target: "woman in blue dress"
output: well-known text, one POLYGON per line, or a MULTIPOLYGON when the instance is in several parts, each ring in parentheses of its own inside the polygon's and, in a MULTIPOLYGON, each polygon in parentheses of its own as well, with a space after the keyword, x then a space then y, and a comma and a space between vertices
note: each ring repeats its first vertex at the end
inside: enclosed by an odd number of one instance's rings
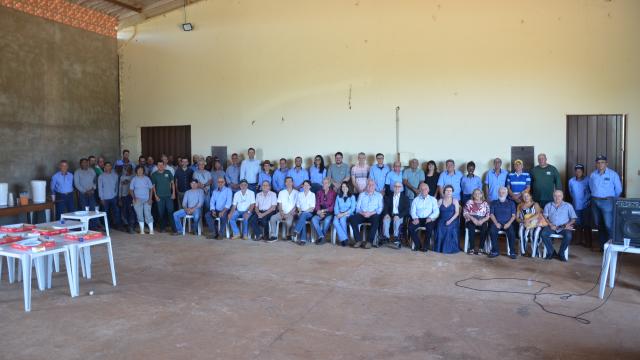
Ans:
POLYGON ((443 192, 443 198, 438 201, 440 213, 436 229, 435 247, 435 251, 450 254, 456 253, 460 250, 458 236, 460 207, 457 201, 453 197, 453 187, 450 185, 446 185, 443 192))

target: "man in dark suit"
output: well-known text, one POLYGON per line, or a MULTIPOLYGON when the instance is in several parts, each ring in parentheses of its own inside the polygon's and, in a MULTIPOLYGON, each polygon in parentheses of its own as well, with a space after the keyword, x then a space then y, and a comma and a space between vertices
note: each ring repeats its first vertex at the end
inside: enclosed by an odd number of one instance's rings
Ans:
POLYGON ((389 240, 390 234, 390 226, 393 221, 393 236, 394 242, 393 244, 396 249, 401 249, 401 244, 399 235, 400 233, 400 228, 403 223, 405 218, 409 215, 410 209, 410 199, 404 194, 402 183, 396 182, 393 186, 393 193, 385 196, 383 215, 383 240, 389 240))

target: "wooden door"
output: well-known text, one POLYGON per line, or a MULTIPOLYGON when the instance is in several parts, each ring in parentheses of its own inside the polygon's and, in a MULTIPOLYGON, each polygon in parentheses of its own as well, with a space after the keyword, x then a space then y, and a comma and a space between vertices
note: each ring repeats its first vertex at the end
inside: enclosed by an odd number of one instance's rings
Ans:
POLYGON ((174 160, 179 156, 191 159, 191 143, 190 124, 183 126, 165 126, 141 127, 141 139, 142 155, 147 156, 151 155, 155 159, 159 159, 162 154, 173 155, 174 160))
POLYGON ((566 168, 567 180, 573 177, 575 164, 580 163, 585 166, 585 173, 587 177, 595 168, 595 158, 601 154, 607 156, 609 168, 613 169, 620 175, 623 186, 623 197, 625 192, 624 181, 625 173, 626 115, 618 114, 610 115, 567 115, 567 135, 566 168))

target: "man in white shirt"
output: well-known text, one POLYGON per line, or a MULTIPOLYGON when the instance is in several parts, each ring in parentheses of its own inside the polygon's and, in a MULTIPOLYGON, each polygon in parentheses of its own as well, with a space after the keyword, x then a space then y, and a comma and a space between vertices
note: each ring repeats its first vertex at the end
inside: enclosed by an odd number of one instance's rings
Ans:
POLYGON ((272 216, 269 222, 270 224, 270 242, 277 241, 278 233, 277 223, 284 220, 287 236, 290 240, 290 233, 294 218, 296 214, 296 206, 298 191, 293 188, 293 179, 287 176, 285 179, 285 188, 278 195, 277 204, 278 202, 278 213, 272 216))
POLYGON ((245 179, 248 183, 248 189, 254 192, 257 191, 257 186, 258 176, 260 172, 260 160, 255 159, 255 148, 248 148, 248 159, 243 160, 241 164, 240 171, 240 179, 245 179))
POLYGON ((271 189, 270 181, 264 181, 261 185, 261 191, 256 196, 256 204, 253 213, 250 218, 249 221, 250 226, 253 230, 256 241, 261 240, 268 240, 269 224, 270 218, 276 213, 277 207, 277 196, 271 189))
POLYGON ((248 239, 248 220, 255 206, 255 196, 254 192, 248 189, 248 183, 244 178, 240 182, 240 190, 233 195, 232 206, 230 212, 230 224, 233 231, 233 235, 232 239, 236 239, 240 238, 239 231, 236 220, 241 217, 243 222, 242 226, 243 234, 242 239, 248 239))
POLYGON ((432 233, 435 225, 435 221, 439 215, 439 209, 436 198, 429 195, 429 186, 423 182, 419 186, 420 195, 414 199, 411 205, 410 215, 412 220, 409 225, 409 232, 414 245, 414 251, 419 251, 421 248, 420 240, 417 233, 417 229, 421 227, 426 228, 425 235, 425 243, 422 251, 427 252, 430 242, 432 233))
POLYGON ((311 184, 309 180, 304 180, 302 185, 303 191, 298 193, 296 204, 296 207, 299 215, 294 231, 294 236, 298 245, 305 245, 307 237, 307 229, 306 222, 312 218, 316 203, 316 197, 314 193, 310 191, 311 189, 311 184), (302 235, 298 239, 298 234, 302 235))

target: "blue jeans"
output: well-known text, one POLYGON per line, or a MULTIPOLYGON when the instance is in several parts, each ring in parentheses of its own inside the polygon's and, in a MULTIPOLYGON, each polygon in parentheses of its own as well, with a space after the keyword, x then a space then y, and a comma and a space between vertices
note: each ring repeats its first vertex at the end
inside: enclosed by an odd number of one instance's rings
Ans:
POLYGON ((311 222, 315 230, 318 235, 318 238, 325 238, 326 236, 332 221, 334 215, 328 214, 327 213, 323 219, 320 218, 320 216, 316 215, 312 217, 311 222))
POLYGON ((242 216, 248 211, 242 211, 236 210, 233 214, 229 220, 231 228, 232 228, 233 234, 235 236, 239 235, 239 230, 236 219, 243 217, 242 218, 243 223, 242 224, 243 236, 248 236, 248 229, 249 231, 248 222, 248 218, 246 219, 242 216))
POLYGON ((333 222, 334 229, 336 230, 336 234, 339 241, 344 241, 348 240, 348 216, 345 216, 340 218, 334 217, 333 222))
POLYGON ((121 213, 124 220, 124 224, 130 226, 134 226, 137 220, 135 212, 133 208, 131 195, 126 195, 128 196, 120 197, 121 205, 120 213, 121 213))
POLYGON ((614 204, 613 199, 592 199, 591 203, 593 225, 598 228, 601 247, 613 236, 613 220, 614 204))
POLYGON ((554 232, 551 228, 547 226, 542 230, 541 235, 542 240, 544 243, 547 252, 547 256, 551 256, 554 252, 553 243, 550 237, 553 234, 557 234, 563 236, 562 242, 558 252, 560 256, 564 257, 565 251, 569 245, 572 239, 573 231, 569 230, 564 230, 560 232, 554 232))
POLYGON ((120 210, 118 206, 118 201, 117 197, 114 197, 114 198, 106 200, 102 200, 103 208, 104 210, 107 214, 107 216, 111 215, 111 221, 113 225, 118 226, 120 225, 120 210))
POLYGON ((75 211, 74 200, 74 193, 72 192, 66 194, 55 192, 56 198, 55 204, 56 218, 59 220, 62 214, 75 211))
POLYGON ((310 219, 313 215, 311 212, 303 212, 298 215, 298 219, 294 228, 296 233, 300 234, 301 236, 302 237, 298 240, 305 241, 307 240, 307 238, 306 221, 310 219))
MULTIPOLYGON (((211 213, 211 211, 207 211, 205 214, 205 220, 207 224, 210 234, 216 237, 220 234, 223 236, 225 236, 227 221, 227 216, 228 212, 222 217, 218 216, 219 220, 219 227, 216 226, 215 219, 211 213)), ((218 215, 221 213, 218 211, 218 215)))
MULTIPOLYGON (((187 214, 185 210, 184 209, 180 209, 180 210, 174 212, 173 215, 174 222, 176 230, 177 233, 181 233, 183 232, 182 221, 181 221, 187 214)), ((201 208, 196 208, 192 215, 194 217, 193 221, 192 226, 195 226, 197 230, 197 225, 199 222, 201 215, 201 208)))
MULTIPOLYGON (((95 192, 90 195, 80 193, 78 198, 80 207, 83 211, 87 206, 90 208, 90 211, 94 211, 96 206, 95 192)), ((99 223, 97 219, 91 219, 89 223, 89 224, 91 228, 95 228, 97 227, 99 223)))

